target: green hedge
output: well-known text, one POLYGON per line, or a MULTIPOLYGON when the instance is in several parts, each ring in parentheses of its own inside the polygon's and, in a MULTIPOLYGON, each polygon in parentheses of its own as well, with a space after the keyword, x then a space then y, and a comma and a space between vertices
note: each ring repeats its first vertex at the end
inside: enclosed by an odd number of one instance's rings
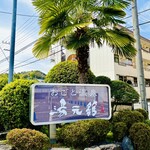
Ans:
POLYGON ((97 120, 96 119, 92 120, 80 121, 70 124, 66 125, 58 130, 57 131, 57 137, 58 141, 62 142, 63 143, 67 146, 77 148, 83 148, 88 146, 92 146, 98 144, 103 141, 105 141, 108 131, 109 133, 110 126, 109 122, 106 120, 97 120))

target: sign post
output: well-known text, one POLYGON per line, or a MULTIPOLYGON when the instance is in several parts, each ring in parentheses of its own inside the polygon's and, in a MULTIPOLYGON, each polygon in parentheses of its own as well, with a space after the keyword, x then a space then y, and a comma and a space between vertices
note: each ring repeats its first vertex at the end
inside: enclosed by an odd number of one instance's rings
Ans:
POLYGON ((49 127, 49 134, 50 142, 51 144, 55 144, 56 142, 56 124, 50 124, 49 127))
POLYGON ((63 123, 74 122, 78 120, 95 119, 110 119, 111 117, 111 109, 110 92, 110 88, 108 85, 92 84, 66 84, 44 83, 39 83, 37 84, 33 84, 31 87, 31 103, 30 120, 33 125, 52 125, 53 128, 51 132, 50 130, 51 139, 55 138, 56 134, 53 129, 55 128, 56 130, 56 124, 63 123))

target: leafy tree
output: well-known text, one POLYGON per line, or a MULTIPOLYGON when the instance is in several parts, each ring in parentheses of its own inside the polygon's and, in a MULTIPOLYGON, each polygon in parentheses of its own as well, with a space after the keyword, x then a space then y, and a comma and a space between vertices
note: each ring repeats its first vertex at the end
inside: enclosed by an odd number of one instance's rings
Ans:
POLYGON ((44 79, 46 75, 42 72, 40 71, 37 70, 33 71, 29 71, 17 73, 19 74, 20 78, 29 79, 44 79))
POLYGON ((134 102, 138 102, 139 100, 139 95, 137 91, 130 85, 129 84, 122 81, 120 81, 114 80, 113 82, 112 80, 111 87, 111 95, 114 101, 114 103, 112 108, 114 108, 112 112, 115 112, 118 104, 120 103, 125 104, 127 103, 130 104, 128 103, 132 104, 134 102))
MULTIPOLYGON (((78 80, 79 75, 77 67, 77 62, 69 61, 63 61, 65 62, 61 62, 54 66, 48 73, 45 78, 45 82, 54 83, 79 83, 78 80)), ((88 71, 88 83, 93 83, 93 81, 95 77, 93 73, 89 70, 88 71)))
POLYGON ((123 23, 122 18, 126 15, 124 9, 129 5, 131 0, 33 0, 33 4, 38 12, 39 16, 40 31, 41 37, 37 41, 34 46, 33 50, 33 54, 38 58, 44 58, 49 56, 51 46, 56 43, 59 42, 68 49, 74 49, 76 52, 76 56, 78 61, 79 79, 79 83, 88 83, 87 73, 89 68, 88 62, 89 52, 89 47, 90 43, 96 43, 100 48, 104 42, 111 46, 114 52, 115 53, 129 58, 135 56, 136 52, 135 48, 133 47, 134 39, 123 30, 125 29, 118 29, 116 26, 119 24, 123 23))

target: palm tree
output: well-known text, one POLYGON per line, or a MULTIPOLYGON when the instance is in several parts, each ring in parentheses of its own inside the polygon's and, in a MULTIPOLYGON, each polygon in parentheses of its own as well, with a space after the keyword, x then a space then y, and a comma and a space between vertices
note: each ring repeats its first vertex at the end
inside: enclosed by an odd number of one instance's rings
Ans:
POLYGON ((114 53, 130 58, 136 55, 136 51, 134 47, 133 48, 134 39, 123 30, 125 29, 118 29, 116 26, 119 24, 124 23, 121 19, 126 15, 124 10, 129 4, 129 0, 34 0, 33 4, 38 12, 39 14, 40 34, 42 35, 37 41, 34 46, 33 50, 33 54, 38 58, 44 58, 49 56, 51 46, 56 43, 59 42, 68 49, 72 49, 76 51, 76 57, 78 61, 79 79, 79 83, 87 83, 87 72, 89 68, 88 62, 89 52, 90 43, 94 44, 95 42, 100 48, 104 42, 111 46, 114 53))

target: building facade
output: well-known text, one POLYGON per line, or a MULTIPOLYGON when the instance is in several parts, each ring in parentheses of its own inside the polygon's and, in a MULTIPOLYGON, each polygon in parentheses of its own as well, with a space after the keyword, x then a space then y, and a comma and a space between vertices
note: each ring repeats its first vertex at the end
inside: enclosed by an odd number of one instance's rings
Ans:
MULTIPOLYGON (((112 80, 121 80, 130 84, 139 92, 138 89, 136 62, 136 57, 129 59, 122 57, 113 53, 110 47, 105 44, 100 48, 99 49, 95 43, 95 46, 90 48, 90 53, 89 62, 91 71, 96 75, 94 76, 99 76, 103 75, 108 77, 112 80)), ((147 39, 143 37, 141 37, 141 41, 143 64, 145 80, 146 90, 146 96, 148 101, 150 102, 150 40, 147 39)), ((65 53, 65 59, 68 60, 74 60, 75 58, 75 51, 71 50, 66 50, 65 53)), ((61 53, 56 53, 55 57, 55 64, 57 64, 61 59, 61 53)), ((61 47, 60 47, 55 50, 61 49, 61 47)), ((131 34, 133 33, 129 31, 131 34)))

